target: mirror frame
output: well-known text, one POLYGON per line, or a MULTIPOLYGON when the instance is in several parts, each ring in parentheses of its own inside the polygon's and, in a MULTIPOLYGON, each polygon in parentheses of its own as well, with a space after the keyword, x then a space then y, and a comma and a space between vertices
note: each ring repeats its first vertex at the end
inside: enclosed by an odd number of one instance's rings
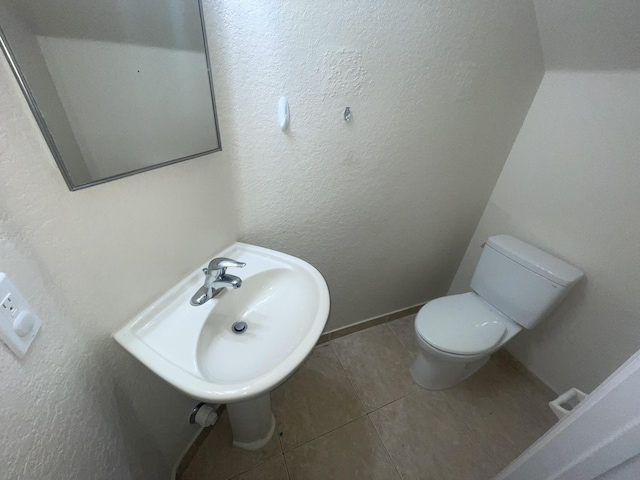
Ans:
POLYGON ((0 26, 0 46, 22 91, 58 167, 69 189, 75 191, 166 166, 213 153, 222 150, 212 74, 202 0, 197 0, 199 9, 201 29, 202 33, 211 98, 218 148, 213 149, 159 163, 120 174, 114 175, 79 185, 73 183, 60 153, 48 128, 44 118, 38 107, 35 99, 12 51, 1 25, 0 26))

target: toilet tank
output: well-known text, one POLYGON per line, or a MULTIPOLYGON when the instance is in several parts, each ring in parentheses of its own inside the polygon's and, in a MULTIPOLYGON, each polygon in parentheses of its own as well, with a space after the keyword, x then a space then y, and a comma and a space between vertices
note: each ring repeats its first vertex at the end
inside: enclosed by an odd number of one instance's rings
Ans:
POLYGON ((554 309, 577 282, 583 277, 584 273, 579 269, 535 247, 508 235, 497 235, 488 239, 471 281, 471 288, 496 309, 527 329, 533 328, 554 309))

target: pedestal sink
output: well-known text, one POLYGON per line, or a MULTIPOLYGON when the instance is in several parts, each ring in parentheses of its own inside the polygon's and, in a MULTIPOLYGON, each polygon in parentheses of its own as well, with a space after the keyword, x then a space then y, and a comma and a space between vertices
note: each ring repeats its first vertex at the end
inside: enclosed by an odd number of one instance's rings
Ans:
POLYGON ((114 334, 114 339, 140 361, 163 379, 193 398, 205 402, 227 404, 236 446, 247 449, 259 449, 272 437, 275 425, 270 405, 270 391, 290 376, 309 354, 319 338, 326 323, 330 305, 328 289, 323 277, 314 267, 295 257, 268 249, 241 243, 236 243, 214 256, 231 258, 246 263, 246 268, 233 272, 242 278, 242 287, 236 290, 227 290, 201 306, 190 306, 190 298, 202 284, 203 276, 201 267, 180 282, 114 334), (247 325, 243 332, 237 333, 239 321, 247 325))

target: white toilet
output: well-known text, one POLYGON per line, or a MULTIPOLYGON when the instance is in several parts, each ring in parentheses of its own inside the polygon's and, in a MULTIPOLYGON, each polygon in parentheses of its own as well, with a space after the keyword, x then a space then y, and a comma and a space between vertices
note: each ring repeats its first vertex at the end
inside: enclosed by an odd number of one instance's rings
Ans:
POLYGON ((419 310, 415 322, 415 331, 421 349, 411 369, 411 374, 415 382, 427 389, 438 390, 452 387, 475 372, 489 360, 490 354, 499 349, 523 328, 532 329, 554 309, 584 274, 581 270, 539 249, 508 235, 497 235, 487 240, 471 281, 472 292, 438 298, 428 303, 419 310))

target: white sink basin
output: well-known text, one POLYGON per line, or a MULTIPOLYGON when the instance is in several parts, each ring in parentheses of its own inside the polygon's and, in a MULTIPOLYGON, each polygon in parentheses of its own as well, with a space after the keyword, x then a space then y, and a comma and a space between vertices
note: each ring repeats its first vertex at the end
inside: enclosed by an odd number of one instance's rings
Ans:
POLYGON ((327 320, 330 305, 328 288, 321 274, 313 267, 300 259, 271 250, 241 243, 237 243, 215 256, 228 257, 246 263, 246 267, 241 269, 230 268, 228 272, 242 278, 242 287, 235 290, 229 289, 201 306, 190 306, 190 298, 203 283, 204 276, 200 268, 178 284, 114 334, 114 338, 135 357, 162 378, 193 398, 212 403, 233 403, 255 398, 271 390, 286 379, 303 362, 318 340, 327 320), (238 321, 245 321, 249 327, 243 334, 233 333, 231 326, 238 321))

